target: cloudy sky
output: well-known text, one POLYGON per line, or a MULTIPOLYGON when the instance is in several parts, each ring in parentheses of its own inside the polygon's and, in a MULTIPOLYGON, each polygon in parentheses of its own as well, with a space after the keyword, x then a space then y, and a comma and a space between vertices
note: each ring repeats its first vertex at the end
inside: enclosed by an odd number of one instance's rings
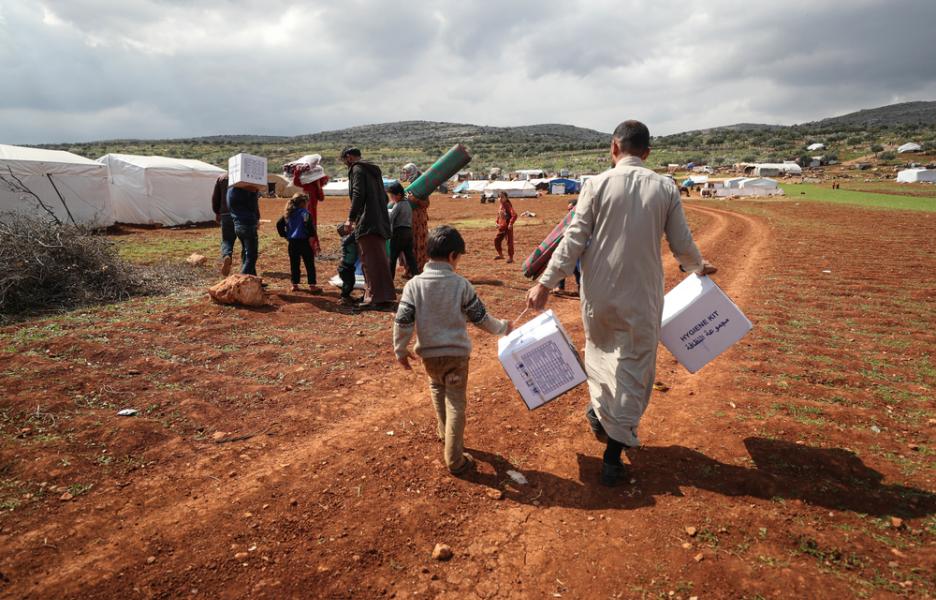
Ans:
POLYGON ((369 123, 417 119, 496 125, 567 123, 609 132, 623 118, 640 118, 655 135, 741 122, 792 124, 902 101, 936 99, 936 0, 744 0, 523 0, 345 1, 223 0, 0 0, 0 144, 84 141, 122 137, 158 138, 243 133, 294 135, 369 123))

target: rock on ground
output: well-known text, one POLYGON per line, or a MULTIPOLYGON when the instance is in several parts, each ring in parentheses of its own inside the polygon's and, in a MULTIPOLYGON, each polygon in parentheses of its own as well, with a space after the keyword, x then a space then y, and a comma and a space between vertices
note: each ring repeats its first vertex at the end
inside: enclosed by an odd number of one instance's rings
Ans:
POLYGON ((234 274, 211 287, 208 291, 211 298, 221 304, 235 304, 247 306, 262 306, 266 304, 265 296, 261 284, 261 280, 258 276, 239 274, 234 274))

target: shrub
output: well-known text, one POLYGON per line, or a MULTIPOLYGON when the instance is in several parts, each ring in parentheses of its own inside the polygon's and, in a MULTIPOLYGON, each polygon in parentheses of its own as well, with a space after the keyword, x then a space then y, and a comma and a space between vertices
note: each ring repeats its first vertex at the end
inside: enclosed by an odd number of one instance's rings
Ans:
POLYGON ((896 154, 895 153, 891 151, 880 153, 879 158, 882 160, 888 161, 896 158, 896 154))
POLYGON ((880 144, 872 144, 870 147, 870 151, 873 153, 878 153, 883 151, 884 147, 880 144))
POLYGON ((192 268, 181 269, 176 264, 159 267, 145 267, 132 265, 119 257, 115 246, 104 234, 86 227, 57 223, 40 217, 6 214, 0 222, 0 262, 4 267, 0 274, 0 322, 15 314, 53 308, 59 309, 125 299, 133 295, 151 294, 170 290, 184 283, 193 283, 198 277, 192 268))

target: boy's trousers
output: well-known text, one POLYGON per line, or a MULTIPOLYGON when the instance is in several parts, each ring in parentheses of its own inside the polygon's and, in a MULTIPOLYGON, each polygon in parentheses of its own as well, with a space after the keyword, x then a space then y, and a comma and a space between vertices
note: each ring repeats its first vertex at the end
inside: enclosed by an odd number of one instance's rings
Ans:
POLYGON ((467 399, 466 395, 469 357, 458 356, 422 358, 422 360, 430 381, 430 390, 437 417, 437 432, 440 439, 444 440, 445 446, 444 454, 446 465, 451 473, 457 473, 464 469, 466 462, 464 455, 464 434, 467 399))

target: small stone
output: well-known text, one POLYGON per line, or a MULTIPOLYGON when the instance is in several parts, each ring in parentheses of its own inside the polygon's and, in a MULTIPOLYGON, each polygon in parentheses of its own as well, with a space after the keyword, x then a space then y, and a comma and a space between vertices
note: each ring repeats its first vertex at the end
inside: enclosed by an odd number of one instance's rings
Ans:
POLYGON ((352 556, 352 560, 355 562, 360 562, 361 558, 361 556, 357 554, 356 554, 352 556))
POLYGON ((899 565, 900 564, 896 561, 891 561, 887 564, 891 568, 897 568, 899 565))
POLYGON ((156 557, 151 555, 146 559, 146 563, 148 564, 152 564, 155 563, 156 559, 156 557))
POLYGON ((207 258, 203 255, 196 253, 192 253, 186 260, 187 263, 194 266, 199 266, 203 264, 207 261, 207 258))
POLYGON ((247 552, 239 552, 234 555, 234 559, 238 561, 242 561, 247 559, 249 555, 247 552))
POLYGON ((245 519, 249 519, 253 517, 253 514, 250 512, 246 512, 242 515, 245 519))
POLYGON ((870 428, 870 430, 874 433, 878 434, 882 432, 881 428, 876 425, 872 425, 870 428))
POLYGON ((211 436, 213 441, 217 442, 224 439, 227 435, 227 433, 219 431, 215 431, 211 436))
POLYGON ((904 523, 903 519, 902 519, 898 517, 891 517, 890 522, 891 526, 896 529, 900 529, 903 527, 904 523))
POLYGON ((686 534, 690 536, 690 537, 694 537, 697 533, 697 528, 692 526, 687 526, 685 529, 686 534))
POLYGON ((434 548, 432 554, 432 558, 436 560, 443 561, 447 561, 453 557, 453 552, 451 548, 447 544, 437 543, 434 548))
POLYGON ((230 471, 228 475, 231 479, 232 478, 236 477, 237 473, 236 471, 230 471))
POLYGON ((698 600, 698 596, 692 596, 688 598, 690 599, 688 600, 698 600))
POLYGON ((66 492, 61 495, 59 499, 64 502, 66 502, 71 500, 75 497, 71 494, 72 493, 66 492))
POLYGON ((697 562, 701 562, 704 558, 704 554, 701 552, 694 556, 694 561, 697 562))
POLYGON ((906 558, 906 554, 905 554, 898 549, 896 548, 891 548, 890 550, 892 554, 893 554, 899 558, 906 558))
POLYGON ((504 495, 502 490, 494 488, 490 488, 486 491, 486 495, 490 498, 495 500, 499 500, 503 499, 504 495))
POLYGON ((289 502, 290 506, 295 507, 298 505, 298 499, 295 498, 291 498, 289 502))
POLYGON ((692 548, 692 544, 688 542, 686 542, 682 544, 682 548, 687 550, 692 548))

